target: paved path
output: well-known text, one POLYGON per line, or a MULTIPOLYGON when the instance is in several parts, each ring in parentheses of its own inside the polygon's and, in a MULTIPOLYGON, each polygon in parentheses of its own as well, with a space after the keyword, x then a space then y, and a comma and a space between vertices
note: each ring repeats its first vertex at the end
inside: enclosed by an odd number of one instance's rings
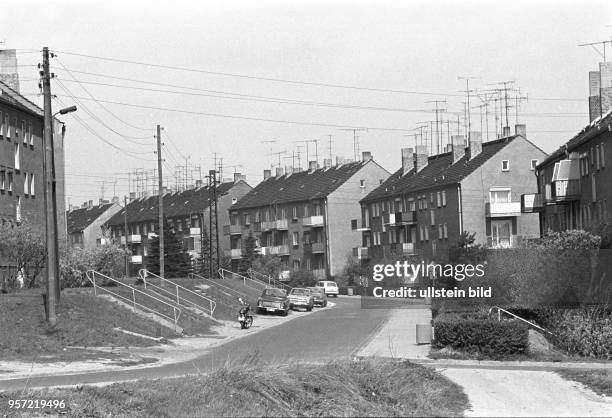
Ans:
POLYGON ((26 386, 30 388, 35 387, 66 386, 152 378, 172 377, 211 371, 229 364, 244 364, 250 362, 281 365, 296 362, 327 362, 332 360, 353 358, 355 351, 371 338, 387 317, 389 310, 367 309, 360 309, 360 299, 356 297, 342 297, 332 300, 338 305, 331 309, 317 311, 284 323, 212 348, 203 348, 201 356, 189 361, 155 367, 132 370, 90 372, 78 374, 72 373, 50 376, 39 376, 34 379, 21 379, 4 380, 0 373, 0 391, 21 390, 26 386))
POLYGON ((607 417, 612 416, 612 398, 600 396, 585 388, 580 384, 568 381, 553 372, 521 370, 506 370, 450 368, 440 370, 445 376, 462 386, 469 399, 471 406, 470 410, 466 411, 466 416, 515 416, 519 417, 532 416, 540 417, 581 416, 595 417, 600 416, 607 417))

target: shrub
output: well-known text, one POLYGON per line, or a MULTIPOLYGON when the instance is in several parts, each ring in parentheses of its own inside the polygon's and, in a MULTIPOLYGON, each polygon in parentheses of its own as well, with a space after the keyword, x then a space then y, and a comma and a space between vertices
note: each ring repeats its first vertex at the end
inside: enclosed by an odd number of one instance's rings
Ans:
MULTIPOLYGON (((90 249, 74 248, 70 249, 62 257, 60 261, 61 283, 63 288, 89 286, 90 284, 86 277, 87 270, 95 270, 105 275, 115 278, 124 274, 125 263, 125 250, 115 244, 110 244, 90 249)), ((109 285, 106 283, 100 283, 104 285, 109 285)))
POLYGON ((525 324, 515 321, 500 321, 488 319, 484 313, 465 313, 463 314, 441 314, 434 321, 435 336, 433 346, 437 348, 449 347, 470 352, 476 352, 492 356, 501 356, 527 353, 528 346, 528 329, 525 324))
POLYGON ((315 285, 317 281, 316 277, 314 275, 310 270, 301 269, 299 270, 295 270, 291 271, 289 278, 289 286, 294 287, 311 287, 315 285))

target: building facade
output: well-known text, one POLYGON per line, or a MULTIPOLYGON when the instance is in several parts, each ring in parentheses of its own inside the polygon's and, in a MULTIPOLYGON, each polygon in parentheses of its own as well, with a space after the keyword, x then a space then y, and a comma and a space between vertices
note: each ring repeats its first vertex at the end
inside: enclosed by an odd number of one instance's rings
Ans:
POLYGON ((402 149, 402 167, 361 201, 361 216, 352 220, 353 228, 363 234, 361 246, 354 249, 354 256, 363 261, 388 257, 405 257, 414 256, 426 261, 447 261, 449 248, 456 244, 464 231, 475 235, 476 243, 499 248, 515 246, 521 239, 539 237, 539 225, 537 216, 521 213, 520 195, 536 189, 534 173, 537 163, 546 157, 545 153, 525 138, 524 125, 516 125, 519 134, 483 143, 478 132, 471 133, 468 148, 462 136, 453 136, 453 143, 445 153, 429 156, 427 146, 417 145, 415 149, 409 148, 402 149))
MULTIPOLYGON (((147 267, 147 258, 150 248, 150 241, 158 232, 158 196, 150 196, 136 199, 132 198, 125 208, 121 209, 110 218, 106 224, 110 231, 112 237, 119 240, 122 244, 127 245, 131 253, 130 264, 130 274, 135 275, 139 269, 147 267), (124 229, 127 222, 127 231, 124 229)), ((202 225, 209 231, 209 203, 210 191, 209 186, 188 189, 180 192, 163 194, 164 215, 178 239, 182 241, 184 250, 188 252, 194 260, 199 256, 201 251, 202 225)), ((224 182, 217 186, 217 204, 220 251, 227 252, 230 248, 230 239, 222 234, 221 227, 229 221, 229 211, 232 205, 249 192, 253 188, 246 183, 244 176, 235 173, 234 181, 224 182)))
POLYGON ((539 213, 542 231, 562 231, 572 229, 581 229, 599 232, 602 227, 612 222, 612 173, 609 167, 612 161, 612 148, 610 144, 612 136, 612 110, 601 118, 597 118, 566 143, 539 164, 536 171, 538 192, 523 196, 522 212, 527 213, 539 213))
POLYGON ((73 248, 77 247, 85 249, 90 249, 105 244, 106 240, 104 226, 109 219, 121 209, 116 199, 112 202, 104 201, 100 200, 99 205, 93 205, 93 201, 86 202, 80 207, 70 207, 66 214, 67 222, 67 243, 69 248, 73 248))
POLYGON ((262 255, 274 255, 280 257, 282 268, 281 279, 288 279, 291 270, 305 269, 312 271, 319 280, 341 274, 352 249, 361 239, 360 234, 353 230, 346 221, 359 213, 359 200, 387 178, 389 173, 373 160, 370 153, 363 153, 362 161, 332 165, 331 159, 325 160, 323 168, 318 168, 316 162, 310 162, 308 171, 278 170, 274 177, 269 170, 264 170, 264 180, 234 206, 230 209, 230 222, 224 229, 232 244, 229 253, 232 259, 232 269, 238 270, 244 254, 246 239, 252 234, 262 255))

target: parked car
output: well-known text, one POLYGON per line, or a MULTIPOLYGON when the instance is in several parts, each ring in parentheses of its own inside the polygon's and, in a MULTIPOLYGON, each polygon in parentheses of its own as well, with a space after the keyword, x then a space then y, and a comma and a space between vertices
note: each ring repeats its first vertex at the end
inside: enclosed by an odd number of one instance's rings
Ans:
POLYGON ((334 295, 332 296, 337 297, 339 293, 338 286, 336 282, 332 281, 319 281, 315 286, 324 288, 324 291, 327 296, 334 295))
POLYGON ((291 309, 300 308, 304 308, 308 311, 312 311, 314 304, 314 298, 311 290, 307 288, 293 288, 289 294, 289 300, 291 309))
POLYGON ((311 287, 307 288, 310 289, 313 295, 314 303, 315 306, 319 306, 326 307, 327 305, 327 296, 325 293, 325 289, 322 287, 311 287))
POLYGON ((272 288, 265 288, 257 302, 257 313, 272 312, 280 312, 283 316, 287 315, 290 308, 290 302, 286 292, 284 289, 272 288))

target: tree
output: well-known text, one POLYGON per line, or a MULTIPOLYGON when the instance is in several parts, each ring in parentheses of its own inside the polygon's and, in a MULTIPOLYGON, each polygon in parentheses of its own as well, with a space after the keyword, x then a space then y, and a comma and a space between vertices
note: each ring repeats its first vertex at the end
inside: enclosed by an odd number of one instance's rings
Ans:
POLYGON ((297 270, 292 270, 289 277, 289 286, 294 287, 311 287, 316 284, 317 280, 312 271, 304 269, 297 270))
POLYGON ((245 241, 245 247, 244 254, 241 260, 240 267, 240 271, 247 271, 248 269, 253 267, 253 262, 257 259, 258 255, 256 248, 256 239, 253 235, 251 231, 249 231, 249 234, 245 241))
POLYGON ((256 258, 253 264, 253 268, 259 272, 264 274, 275 279, 278 279, 280 273, 283 269, 280 257, 273 255, 267 255, 256 258))
POLYGON ((209 274, 209 261, 210 249, 209 236, 208 229, 206 225, 202 223, 201 230, 201 248, 199 256, 197 260, 196 270, 200 274, 206 276, 209 274))
MULTIPOLYGON (((37 278, 44 267, 46 263, 46 248, 44 236, 41 230, 27 223, 23 223, 19 225, 14 225, 10 223, 4 223, 0 228, 0 259, 4 260, 16 267, 15 275, 10 278, 10 282, 14 281, 18 271, 22 270, 24 278, 24 286, 29 288, 37 286, 37 278)), ((6 288, 8 284, 3 281, 2 287, 6 288)))
MULTIPOLYGON (((190 256, 184 249, 181 241, 178 240, 174 231, 166 220, 164 220, 164 273, 166 277, 183 277, 192 271, 192 260, 190 256)), ((155 274, 159 274, 160 270, 159 261, 160 252, 159 235, 152 239, 150 246, 150 252, 147 258, 147 269, 155 274)))

